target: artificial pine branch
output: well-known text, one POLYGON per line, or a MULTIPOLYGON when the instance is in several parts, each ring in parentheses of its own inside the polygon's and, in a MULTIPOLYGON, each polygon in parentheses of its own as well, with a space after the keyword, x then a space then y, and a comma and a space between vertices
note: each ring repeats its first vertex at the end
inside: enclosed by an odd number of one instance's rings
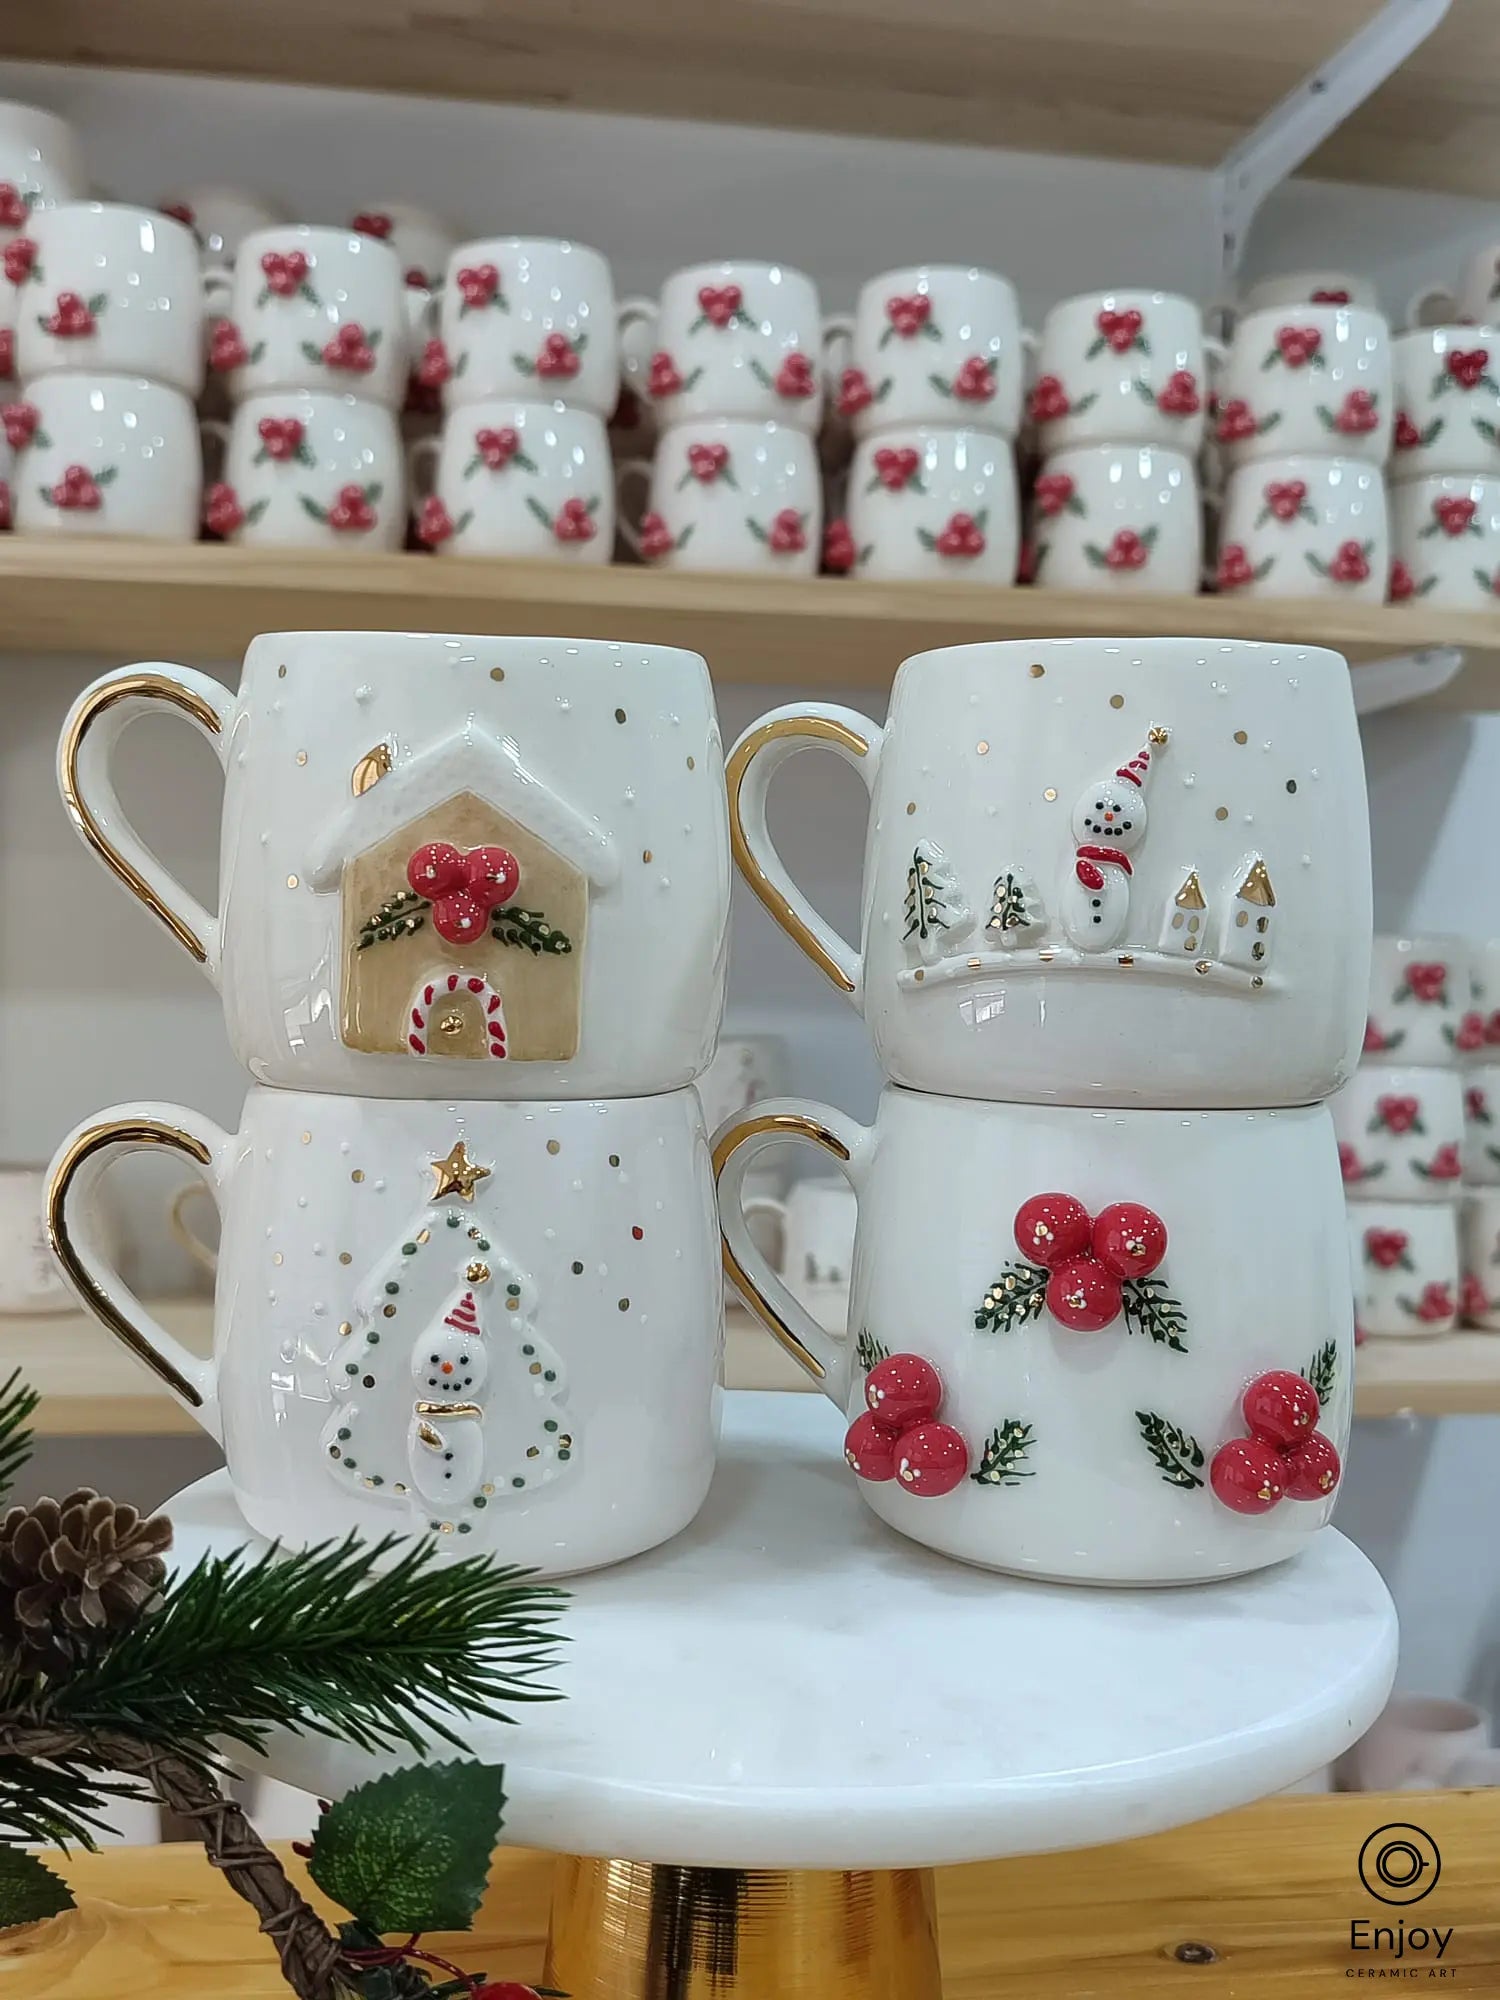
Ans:
POLYGON ((0 1502, 7 1497, 17 1475, 30 1457, 33 1441, 30 1420, 40 1402, 37 1394, 22 1382, 17 1368, 0 1387, 0 1502))

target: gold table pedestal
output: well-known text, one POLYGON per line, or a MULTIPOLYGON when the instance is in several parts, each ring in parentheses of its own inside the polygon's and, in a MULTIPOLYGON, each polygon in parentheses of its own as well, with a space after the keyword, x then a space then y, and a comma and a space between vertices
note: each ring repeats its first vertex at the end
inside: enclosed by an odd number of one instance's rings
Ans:
POLYGON ((565 1856, 557 1864, 544 1984, 579 2000, 865 2000, 941 2000, 934 1883, 931 1870, 789 1871, 666 1866, 565 1856))

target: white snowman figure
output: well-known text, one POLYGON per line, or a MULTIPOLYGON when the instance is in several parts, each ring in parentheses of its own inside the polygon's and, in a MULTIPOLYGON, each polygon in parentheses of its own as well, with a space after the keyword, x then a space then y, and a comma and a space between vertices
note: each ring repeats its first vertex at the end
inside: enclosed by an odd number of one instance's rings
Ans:
POLYGON ((1069 826, 1077 848, 1060 895, 1060 915, 1070 941, 1085 953, 1112 950, 1125 938, 1130 918, 1132 855, 1140 846, 1148 827, 1145 788, 1154 753, 1168 740, 1164 730, 1153 729, 1147 744, 1112 774, 1085 789, 1074 806, 1069 826))
POLYGON ((470 1503, 485 1479, 484 1397, 488 1376, 488 1356, 474 1293, 468 1288, 455 1298, 446 1314, 415 1341, 411 1358, 411 1376, 416 1391, 407 1441, 411 1488, 446 1518, 470 1503))

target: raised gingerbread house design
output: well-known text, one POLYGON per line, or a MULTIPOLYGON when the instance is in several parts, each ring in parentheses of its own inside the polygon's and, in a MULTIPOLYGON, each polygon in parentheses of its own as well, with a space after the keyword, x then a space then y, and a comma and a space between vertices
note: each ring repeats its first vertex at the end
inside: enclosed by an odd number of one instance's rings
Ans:
POLYGON ((384 743, 365 754, 351 772, 352 798, 319 838, 306 874, 312 890, 341 897, 341 1037, 346 1046, 370 1053, 476 1060, 564 1061, 576 1054, 590 897, 617 879, 617 859, 610 839, 524 765, 514 745, 464 727, 399 764, 384 743))

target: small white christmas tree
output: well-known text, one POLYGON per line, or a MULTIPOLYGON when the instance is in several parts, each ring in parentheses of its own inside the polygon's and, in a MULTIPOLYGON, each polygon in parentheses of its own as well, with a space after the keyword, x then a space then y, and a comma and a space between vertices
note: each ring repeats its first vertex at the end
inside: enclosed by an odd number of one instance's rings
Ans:
POLYGON ((991 905, 985 928, 991 942, 1007 949, 1031 941, 1046 928, 1046 913, 1040 894, 1031 878, 1007 870, 995 879, 991 905))
POLYGON ((961 938, 972 926, 972 913, 959 891, 956 879, 940 847, 926 840, 917 843, 908 873, 903 941, 924 963, 931 963, 942 955, 948 944, 961 938))

